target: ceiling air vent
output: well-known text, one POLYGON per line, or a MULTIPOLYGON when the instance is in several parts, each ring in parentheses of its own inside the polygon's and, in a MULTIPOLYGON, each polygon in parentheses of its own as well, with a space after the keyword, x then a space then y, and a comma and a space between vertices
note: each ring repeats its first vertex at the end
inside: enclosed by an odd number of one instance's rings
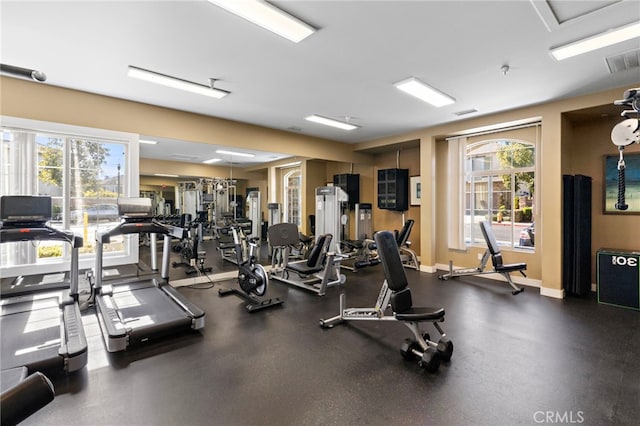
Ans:
POLYGON ((461 116, 477 112, 479 111, 476 109, 469 109, 467 110, 459 111, 454 113, 454 115, 459 116, 461 116))
POLYGON ((617 55, 610 56, 605 58, 610 73, 615 73, 624 71, 632 69, 636 69, 640 67, 640 49, 634 49, 622 53, 617 55))

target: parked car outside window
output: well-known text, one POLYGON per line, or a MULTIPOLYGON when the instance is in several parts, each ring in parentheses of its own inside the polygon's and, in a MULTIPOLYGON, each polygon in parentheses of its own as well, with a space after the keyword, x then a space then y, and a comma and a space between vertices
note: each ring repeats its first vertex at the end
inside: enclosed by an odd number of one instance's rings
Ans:
POLYGON ((97 204, 99 205, 88 206, 83 210, 75 210, 71 211, 70 218, 72 223, 82 223, 84 219, 84 213, 87 213, 89 222, 108 221, 116 221, 119 217, 118 206, 115 204, 97 204))

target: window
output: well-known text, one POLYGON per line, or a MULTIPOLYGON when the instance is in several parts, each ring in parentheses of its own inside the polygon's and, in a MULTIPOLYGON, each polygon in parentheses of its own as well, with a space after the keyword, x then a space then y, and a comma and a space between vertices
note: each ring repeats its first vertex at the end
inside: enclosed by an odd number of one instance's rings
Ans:
POLYGON ((478 223, 483 220, 490 220, 498 243, 505 246, 532 250, 534 244, 533 231, 535 176, 535 143, 522 140, 500 138, 484 140, 467 144, 465 148, 464 181, 464 240, 466 245, 485 244, 478 223))
MULTIPOLYGON (((70 230, 84 238, 84 246, 80 250, 81 267, 89 267, 93 265, 95 243, 93 239, 96 230, 108 228, 118 221, 117 197, 137 193, 137 171, 138 153, 134 135, 25 120, 3 118, 0 164, 1 176, 0 195, 47 195, 52 197, 52 218, 49 225, 55 228, 70 230)), ((7 275, 2 269, 11 269, 11 275, 55 271, 68 266, 70 253, 68 245, 60 242, 43 241, 36 243, 28 242, 0 244, 1 275, 7 275)), ((138 253, 130 237, 120 237, 105 246, 105 262, 110 264, 129 262, 138 253), (106 261, 109 256, 114 261, 106 261)))
POLYGON ((294 223, 299 226, 301 225, 301 171, 298 169, 294 169, 284 173, 283 182, 284 192, 284 213, 283 211, 284 222, 289 223, 294 223))

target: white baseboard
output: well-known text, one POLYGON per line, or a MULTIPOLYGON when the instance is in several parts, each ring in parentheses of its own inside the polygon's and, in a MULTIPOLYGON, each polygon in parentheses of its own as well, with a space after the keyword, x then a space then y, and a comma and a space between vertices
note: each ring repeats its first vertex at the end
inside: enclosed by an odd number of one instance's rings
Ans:
POLYGON ((420 264, 419 268, 420 272, 434 273, 437 272, 437 267, 433 266, 425 265, 420 264))
POLYGON ((564 289, 555 289, 544 287, 540 287, 540 294, 543 296, 560 299, 564 299, 565 297, 565 293, 564 289))

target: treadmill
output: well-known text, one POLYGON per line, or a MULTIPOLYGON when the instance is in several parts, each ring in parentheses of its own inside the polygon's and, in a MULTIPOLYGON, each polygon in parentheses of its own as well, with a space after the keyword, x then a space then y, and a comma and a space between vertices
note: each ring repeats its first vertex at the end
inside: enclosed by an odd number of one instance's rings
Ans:
POLYGON ((87 343, 82 323, 78 300, 78 250, 83 244, 83 239, 70 232, 58 230, 46 225, 52 216, 52 201, 50 196, 0 196, 0 243, 28 241, 61 241, 71 244, 71 263, 67 281, 63 278, 68 274, 62 273, 40 276, 39 281, 27 276, 30 286, 20 286, 20 276, 12 281, 14 289, 7 288, 4 282, 0 294, 0 329, 2 338, 0 365, 2 371, 26 367, 30 374, 36 370, 55 373, 62 371, 69 373, 83 368, 87 363, 88 356, 87 343), (61 279, 57 283, 51 277, 61 279))
POLYGON ((121 198, 117 199, 121 221, 117 226, 96 234, 95 287, 95 299, 96 311, 106 347, 109 352, 116 352, 125 350, 132 346, 146 343, 171 334, 204 328, 205 313, 168 284, 172 235, 178 238, 182 237, 183 229, 163 224, 153 219, 151 200, 147 198, 121 198), (157 250, 156 239, 157 233, 164 236, 161 272, 160 278, 133 277, 128 279, 108 281, 103 279, 103 245, 109 243, 111 238, 115 236, 142 233, 151 233, 151 252, 152 266, 155 262, 157 250))

